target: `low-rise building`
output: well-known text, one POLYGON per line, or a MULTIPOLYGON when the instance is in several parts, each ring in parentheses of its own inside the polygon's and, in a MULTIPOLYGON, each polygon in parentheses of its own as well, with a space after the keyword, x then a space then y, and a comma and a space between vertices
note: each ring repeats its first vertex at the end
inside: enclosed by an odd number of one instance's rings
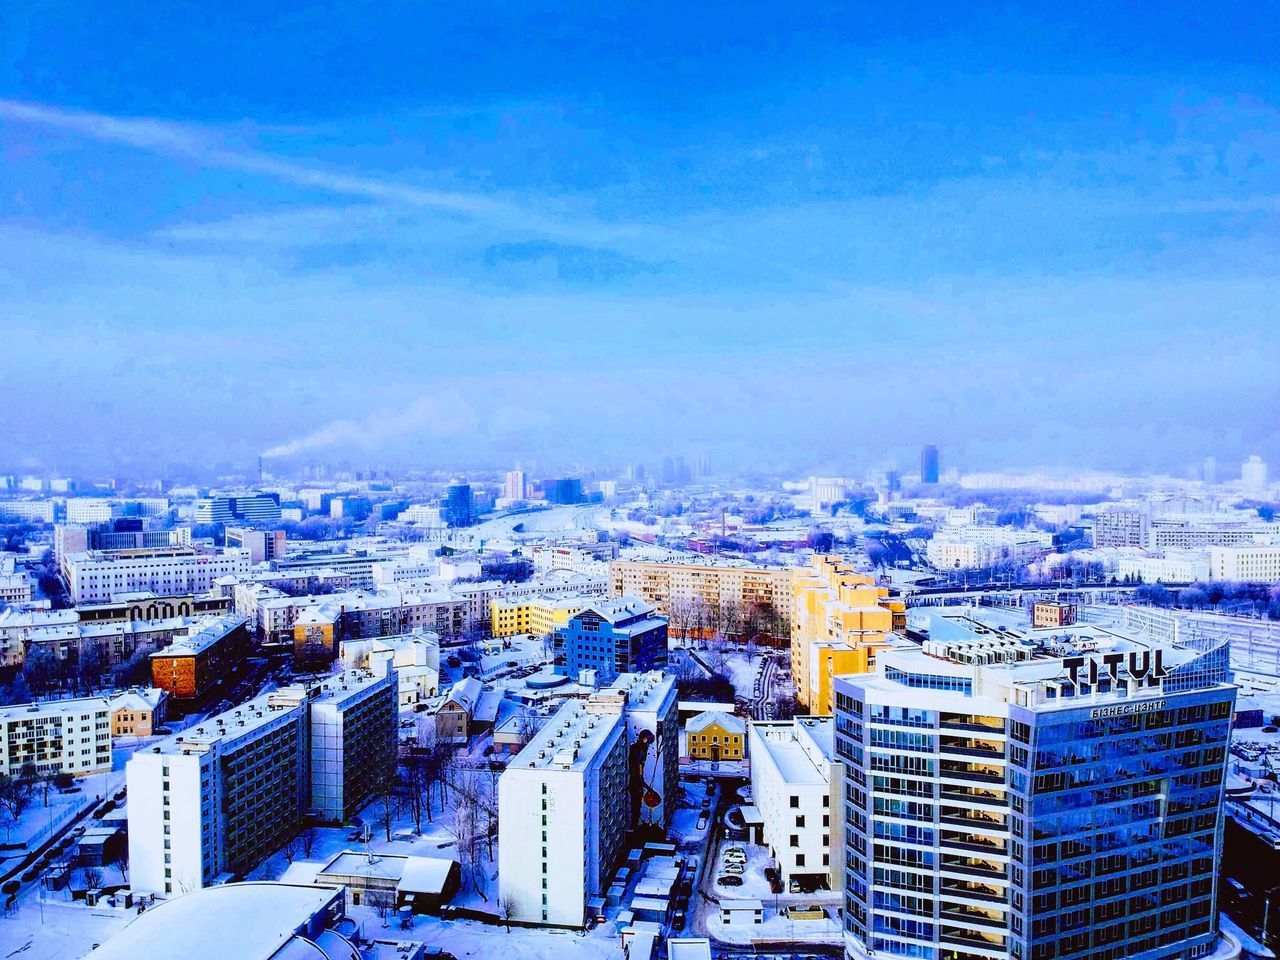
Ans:
POLYGON ((434 714, 436 737, 443 742, 456 743, 465 743, 469 738, 472 720, 480 701, 483 690, 482 682, 474 677, 467 677, 456 682, 437 707, 434 714))
POLYGON ((1034 627, 1056 627, 1069 626, 1075 624, 1077 620, 1077 606, 1073 603, 1045 600, 1033 603, 1032 618, 1034 627))
POLYGON ((158 688, 135 688, 115 695, 110 700, 110 724, 112 737, 148 737, 154 735, 164 723, 167 692, 158 688))
POLYGON ((228 615, 211 620, 194 632, 151 654, 152 685, 165 691, 177 701, 199 702, 205 699, 217 684, 236 675, 241 669, 250 642, 244 617, 228 615))
POLYGON ((746 721, 732 714, 718 711, 705 711, 689 719, 685 725, 686 752, 690 759, 715 761, 744 759, 746 753, 746 721))
POLYGON ((748 748, 751 758, 751 779, 754 800, 762 818, 764 841, 776 861, 784 883, 795 880, 810 888, 827 885, 840 890, 843 866, 842 763, 835 753, 833 718, 804 716, 787 721, 752 722, 748 727, 748 748))

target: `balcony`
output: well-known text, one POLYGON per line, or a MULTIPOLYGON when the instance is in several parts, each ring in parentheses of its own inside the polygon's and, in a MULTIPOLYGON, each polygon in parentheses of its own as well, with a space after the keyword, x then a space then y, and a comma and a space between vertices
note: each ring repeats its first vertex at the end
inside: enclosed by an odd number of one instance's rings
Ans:
POLYGON ((1003 915, 990 913, 976 909, 954 909, 944 908, 939 914, 941 921, 963 924, 971 924, 988 928, 1002 930, 1007 927, 1007 922, 1003 915))
POLYGON ((1004 783, 1005 779, 1004 771, 1000 768, 970 764, 960 765, 943 761, 939 769, 939 776, 945 778, 959 779, 976 782, 987 783, 1004 783))
POLYGON ((940 845, 980 853, 986 853, 1004 856, 1008 852, 1004 842, 974 834, 960 835, 944 833, 940 839, 940 845))
POLYGON ((940 888, 940 896, 945 897, 978 900, 995 903, 1006 903, 1008 898, 1006 891, 994 886, 970 883, 961 884, 953 881, 949 883, 944 882, 940 888))
POLYGON ((968 739, 962 740, 954 738, 944 737, 939 740, 939 751, 943 753, 994 759, 1003 759, 1004 751, 999 747, 980 740, 968 739))
POLYGON ((1003 792, 973 788, 962 788, 953 786, 943 785, 940 792, 940 799, 951 802, 963 802, 1006 807, 1010 804, 1003 792))
POLYGON ((1006 937, 992 934, 984 934, 951 928, 944 928, 940 934, 939 938, 941 942, 963 946, 975 947, 979 949, 997 950, 1004 951, 1006 944, 1006 937))
POLYGON ((938 821, 943 824, 986 830, 1007 832, 1008 825, 1003 815, 974 810, 969 811, 951 810, 940 814, 938 821))
POLYGON ((960 859, 943 855, 940 867, 940 871, 955 873, 963 875, 1003 879, 1005 878, 1005 868, 1001 865, 980 859, 968 858, 960 859))
POLYGON ((944 729, 953 729, 1003 735, 1005 731, 1005 721, 1001 718, 977 716, 973 715, 942 713, 939 718, 939 728, 944 729))

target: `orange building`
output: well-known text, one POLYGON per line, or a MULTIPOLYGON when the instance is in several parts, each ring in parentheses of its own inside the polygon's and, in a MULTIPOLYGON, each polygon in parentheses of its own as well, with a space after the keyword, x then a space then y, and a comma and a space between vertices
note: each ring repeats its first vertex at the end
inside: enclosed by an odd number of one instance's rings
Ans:
POLYGON ((170 646, 151 654, 152 683, 177 701, 194 702, 202 701, 219 681, 237 675, 241 669, 248 644, 248 635, 245 618, 236 616, 219 617, 195 633, 175 640, 170 646))

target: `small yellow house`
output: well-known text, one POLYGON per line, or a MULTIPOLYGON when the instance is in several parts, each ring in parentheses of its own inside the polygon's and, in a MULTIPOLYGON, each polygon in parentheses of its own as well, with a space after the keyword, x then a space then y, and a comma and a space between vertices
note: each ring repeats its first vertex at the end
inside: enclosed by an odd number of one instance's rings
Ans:
POLYGON ((685 727, 687 755, 695 760, 742 760, 746 755, 746 721, 732 714, 720 711, 708 711, 696 715, 688 720, 685 727))

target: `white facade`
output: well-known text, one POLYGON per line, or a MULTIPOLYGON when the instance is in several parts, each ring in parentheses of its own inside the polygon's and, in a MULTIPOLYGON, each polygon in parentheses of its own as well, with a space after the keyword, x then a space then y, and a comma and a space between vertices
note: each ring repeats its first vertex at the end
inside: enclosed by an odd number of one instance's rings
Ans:
POLYGON ((204 553, 182 548, 145 548, 114 552, 90 551, 68 555, 64 562, 70 596, 77 605, 109 601, 117 594, 146 591, 162 596, 202 594, 211 590, 218 579, 225 576, 240 577, 248 575, 252 564, 249 550, 239 549, 224 550, 218 553, 204 553))
POLYGON ((40 523, 53 524, 55 517, 55 502, 51 500, 0 500, 0 518, 11 520, 26 520, 40 523))
POLYGON ((561 706, 539 733, 510 763, 499 780, 499 902, 512 902, 514 920, 578 928, 584 924, 586 900, 602 893, 622 850, 627 804, 627 753, 623 714, 599 712, 590 705, 574 701, 561 706))
POLYGON ((77 524, 89 524, 109 521, 120 514, 121 508, 117 502, 105 499, 84 497, 68 499, 66 503, 66 519, 68 523, 77 524))
POLYGON ((244 874, 296 832, 305 812, 314 808, 322 818, 340 821, 351 815, 352 807, 368 802, 381 774, 394 767, 396 746, 393 675, 374 676, 365 671, 347 671, 310 690, 292 686, 265 695, 134 753, 127 765, 130 881, 134 889, 168 896, 198 889, 227 873, 244 874))
POLYGON ((1206 551, 1167 551, 1162 554, 1149 555, 1143 554, 1120 554, 1115 558, 1114 573, 1120 580, 1127 577, 1138 578, 1147 583, 1188 583, 1208 579, 1210 575, 1210 554, 1206 551))
POLYGON ((748 752, 751 759, 752 794, 763 821, 764 841, 777 863, 784 883, 796 878, 820 876, 835 881, 832 888, 837 890, 842 868, 842 831, 839 796, 842 766, 834 752, 834 721, 829 717, 804 717, 786 721, 755 722, 748 725, 748 752))
POLYGON ((1241 485, 1247 492, 1263 492, 1268 486, 1268 467, 1261 457, 1254 455, 1242 464, 1241 479, 1241 485))
POLYGON ((1210 551, 1211 576, 1215 579, 1233 581, 1274 582, 1280 581, 1280 546, 1241 546, 1237 547, 1213 547, 1210 551))
POLYGON ((26 764, 34 764, 40 772, 64 772, 80 776, 110 770, 112 764, 109 701, 101 696, 76 699, 14 705, 0 709, 0 774, 16 776, 26 764))
POLYGON ((199 890, 227 871, 248 869, 295 831, 300 823, 306 784, 304 753, 306 734, 305 712, 301 706, 274 708, 264 696, 150 747, 137 751, 127 764, 130 881, 134 889, 168 896, 199 890))

